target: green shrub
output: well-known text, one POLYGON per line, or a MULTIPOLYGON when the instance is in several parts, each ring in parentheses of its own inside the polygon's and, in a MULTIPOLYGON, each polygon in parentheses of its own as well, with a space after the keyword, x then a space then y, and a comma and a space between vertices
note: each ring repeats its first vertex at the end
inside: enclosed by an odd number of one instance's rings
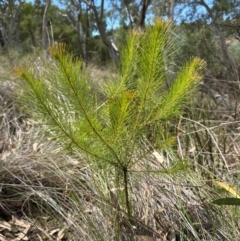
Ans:
POLYGON ((34 63, 18 68, 17 73, 22 78, 21 85, 26 107, 47 125, 49 133, 60 141, 65 147, 80 151, 81 155, 88 160, 91 167, 100 170, 106 170, 104 173, 110 185, 114 180, 116 187, 121 187, 123 191, 119 193, 119 197, 124 197, 122 205, 130 218, 132 214, 129 195, 130 189, 129 185, 130 171, 138 161, 153 151, 152 148, 146 148, 146 140, 150 140, 153 148, 159 148, 162 142, 163 129, 161 123, 165 123, 178 114, 182 105, 191 95, 195 90, 201 78, 201 72, 206 64, 198 58, 193 58, 184 64, 175 76, 168 72, 168 66, 175 61, 175 41, 171 34, 171 25, 167 22, 156 19, 154 26, 147 26, 144 31, 136 29, 129 32, 126 45, 122 48, 119 74, 117 79, 111 79, 100 87, 104 98, 98 99, 98 91, 93 90, 91 82, 88 77, 87 71, 83 66, 82 59, 74 59, 64 44, 57 44, 50 47, 49 52, 50 58, 41 60, 38 64, 34 63), (166 80, 175 78, 169 89, 165 88, 166 80))

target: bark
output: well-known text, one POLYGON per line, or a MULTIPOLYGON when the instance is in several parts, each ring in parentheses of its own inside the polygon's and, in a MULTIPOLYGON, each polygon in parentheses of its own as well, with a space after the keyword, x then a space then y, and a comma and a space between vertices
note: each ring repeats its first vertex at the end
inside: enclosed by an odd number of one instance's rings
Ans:
MULTIPOLYGON (((79 56, 82 56, 84 51, 83 52, 83 47, 82 40, 83 32, 81 20, 82 10, 81 6, 80 4, 80 9, 78 15, 77 24, 77 28, 78 44, 78 52, 79 56)), ((75 29, 74 26, 73 28, 75 29)), ((72 25, 73 27, 73 24, 72 25)))
POLYGON ((141 13, 140 16, 140 20, 139 24, 141 28, 144 28, 145 26, 145 21, 146 17, 147 9, 150 3, 150 0, 143 0, 141 13))
POLYGON ((4 37, 3 30, 3 29, 4 28, 0 27, 0 43, 2 47, 2 49, 5 45, 4 37))
POLYGON ((123 3, 125 7, 129 20, 130 24, 130 27, 133 28, 134 24, 134 19, 131 13, 130 12, 128 5, 129 4, 125 1, 123 1, 123 3))
POLYGON ((46 0, 46 4, 44 10, 42 25, 42 49, 45 50, 47 49, 49 44, 48 37, 48 32, 47 28, 48 20, 48 12, 51 4, 51 0, 46 0))
POLYGON ((36 42, 33 30, 32 29, 29 25, 28 28, 28 30, 32 44, 33 48, 34 47, 38 46, 36 44, 36 42))
POLYGON ((77 1, 71 0, 71 6, 72 6, 71 10, 75 13, 77 17, 75 18, 72 17, 67 14, 60 14, 64 17, 66 17, 72 28, 77 34, 77 40, 78 50, 77 52, 78 56, 84 57, 85 55, 85 43, 83 30, 82 19, 83 8, 82 7, 82 1, 80 0, 75 0, 77 1))
POLYGON ((15 28, 14 27, 16 24, 18 18, 20 14, 20 10, 23 3, 25 3, 20 0, 16 10, 13 15, 13 16, 10 21, 9 29, 8 34, 8 47, 11 48, 13 47, 13 40, 15 28))
POLYGON ((17 47, 17 49, 20 45, 20 28, 21 24, 20 26, 21 22, 21 16, 19 12, 16 24, 16 28, 15 41, 15 47, 17 47))
POLYGON ((101 8, 100 15, 98 12, 96 7, 93 3, 86 0, 83 0, 93 12, 100 35, 103 42, 107 47, 109 51, 110 57, 112 58, 116 65, 119 65, 120 62, 118 50, 117 52, 115 47, 113 43, 109 40, 106 34, 106 31, 103 24, 103 18, 104 4, 104 0, 101 0, 101 8))
POLYGON ((175 0, 171 0, 170 5, 169 11, 168 16, 169 14, 168 18, 172 21, 174 20, 174 12, 175 4, 176 4, 175 0))
POLYGON ((88 44, 90 36, 90 32, 89 25, 90 27, 89 22, 89 16, 88 12, 89 14, 89 10, 87 7, 86 12, 86 34, 85 43, 84 56, 85 62, 87 66, 89 58, 88 55, 88 44))

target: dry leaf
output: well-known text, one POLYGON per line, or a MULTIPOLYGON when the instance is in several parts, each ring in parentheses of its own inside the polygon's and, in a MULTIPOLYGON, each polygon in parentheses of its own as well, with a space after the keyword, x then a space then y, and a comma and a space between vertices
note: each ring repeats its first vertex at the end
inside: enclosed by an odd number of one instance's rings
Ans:
POLYGON ((11 231, 11 226, 8 222, 2 221, 0 221, 0 231, 7 229, 7 230, 11 231))
POLYGON ((65 234, 64 233, 65 229, 64 228, 62 229, 58 232, 58 235, 56 241, 61 241, 63 238, 65 234))
POLYGON ((11 151, 7 151, 3 152, 1 159, 2 161, 6 160, 6 159, 11 153, 11 151))
POLYGON ((218 181, 213 181, 214 184, 224 189, 234 196, 235 197, 239 199, 240 199, 240 195, 236 192, 236 188, 228 185, 222 182, 218 181))
POLYGON ((38 234, 37 233, 37 237, 38 237, 40 241, 43 241, 42 237, 38 234))
POLYGON ((4 237, 0 234, 0 241, 7 241, 4 237))
POLYGON ((163 163, 165 162, 165 156, 164 158, 163 154, 159 153, 158 151, 154 150, 152 153, 152 154, 158 162, 163 163))
POLYGON ((57 228, 53 230, 48 234, 52 235, 56 234, 60 229, 61 228, 57 228))
POLYGON ((38 151, 38 143, 34 143, 33 146, 33 151, 36 152, 38 151))
POLYGON ((31 224, 26 221, 17 219, 16 217, 12 216, 12 220, 8 223, 25 228, 24 230, 19 233, 17 238, 10 240, 13 241, 17 241, 28 240, 27 236, 26 236, 31 226, 31 224))

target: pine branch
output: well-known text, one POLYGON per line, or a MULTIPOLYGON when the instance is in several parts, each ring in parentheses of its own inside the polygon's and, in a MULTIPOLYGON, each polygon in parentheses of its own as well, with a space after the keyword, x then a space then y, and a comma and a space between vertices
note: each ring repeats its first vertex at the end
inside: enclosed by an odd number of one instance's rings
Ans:
POLYGON ((130 220, 132 215, 129 191, 130 170, 155 149, 159 143, 168 142, 163 137, 165 130, 161 122, 166 123, 174 116, 178 114, 183 104, 195 90, 202 76, 201 73, 206 64, 201 60, 195 57, 185 64, 175 76, 170 76, 169 63, 175 62, 175 40, 170 31, 171 25, 158 19, 152 26, 146 26, 145 31, 134 29, 129 33, 126 44, 121 51, 121 65, 117 82, 113 79, 103 85, 101 89, 105 96, 104 102, 96 99, 86 71, 82 65, 82 60, 74 59, 72 55, 68 53, 65 45, 59 44, 52 46, 49 50, 50 60, 45 59, 38 65, 31 65, 19 68, 18 75, 23 79, 22 88, 26 106, 47 124, 50 134, 58 138, 63 145, 74 144, 75 148, 81 150, 89 162, 103 169, 110 166, 114 170, 111 174, 103 172, 107 179, 111 181, 114 174, 116 183, 119 175, 124 190, 125 206, 130 220), (169 78, 174 79, 169 89, 163 88, 169 78), (146 142, 151 140, 152 148, 146 147, 146 142), (154 135, 153 131, 158 133, 154 135))

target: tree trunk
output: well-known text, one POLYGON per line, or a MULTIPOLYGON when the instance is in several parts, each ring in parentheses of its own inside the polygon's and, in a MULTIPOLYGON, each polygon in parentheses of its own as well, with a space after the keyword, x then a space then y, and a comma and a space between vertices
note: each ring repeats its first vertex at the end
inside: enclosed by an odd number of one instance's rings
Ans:
POLYGON ((89 32, 90 32, 89 25, 89 16, 88 11, 89 13, 89 9, 87 6, 86 13, 86 33, 85 42, 84 57, 86 65, 88 64, 89 57, 88 56, 88 44, 90 35, 89 32))
POLYGON ((141 13, 140 16, 140 20, 139 24, 141 28, 144 28, 145 24, 145 20, 148 6, 149 6, 150 2, 150 0, 143 0, 141 13))
POLYGON ((43 18, 42 27, 42 49, 45 50, 48 48, 48 43, 49 45, 48 38, 48 32, 47 28, 48 20, 48 12, 51 4, 51 0, 46 0, 46 4, 44 10, 43 18))
MULTIPOLYGON (((79 3, 79 7, 77 21, 77 28, 78 44, 78 55, 82 57, 83 55, 83 46, 82 42, 83 32, 81 20, 82 18, 82 7, 81 3, 79 3)), ((75 29, 74 26, 73 28, 75 29)), ((73 24, 72 25, 73 27, 73 24)))
POLYGON ((170 2, 170 6, 168 16, 169 14, 168 18, 172 21, 174 20, 174 12, 175 4, 176 4, 175 0, 171 0, 170 2))
POLYGON ((36 44, 36 42, 33 30, 32 29, 29 25, 28 28, 28 30, 32 44, 33 48, 34 47, 38 46, 36 44))
POLYGON ((0 27, 0 42, 2 49, 5 45, 4 36, 3 29, 4 28, 0 27))
POLYGON ((21 7, 24 2, 23 2, 20 0, 16 10, 13 15, 10 21, 8 36, 8 47, 11 48, 13 47, 13 42, 14 32, 15 28, 14 27, 17 20, 19 16, 21 7))
POLYGON ((216 21, 217 21, 212 11, 209 7, 204 0, 200 0, 200 5, 204 6, 212 20, 213 25, 216 31, 217 31, 217 35, 219 36, 220 44, 222 51, 223 55, 223 59, 225 66, 227 69, 227 80, 232 81, 234 80, 235 67, 233 62, 227 51, 226 39, 220 27, 217 23, 216 21))
POLYGON ((98 29, 103 42, 107 47, 109 51, 110 57, 112 58, 116 65, 119 65, 120 63, 119 53, 118 52, 114 46, 114 44, 107 38, 106 31, 103 25, 103 18, 104 4, 104 0, 101 0, 101 9, 100 16, 95 5, 91 3, 90 4, 87 0, 83 0, 93 12, 94 14, 97 26, 98 29))

